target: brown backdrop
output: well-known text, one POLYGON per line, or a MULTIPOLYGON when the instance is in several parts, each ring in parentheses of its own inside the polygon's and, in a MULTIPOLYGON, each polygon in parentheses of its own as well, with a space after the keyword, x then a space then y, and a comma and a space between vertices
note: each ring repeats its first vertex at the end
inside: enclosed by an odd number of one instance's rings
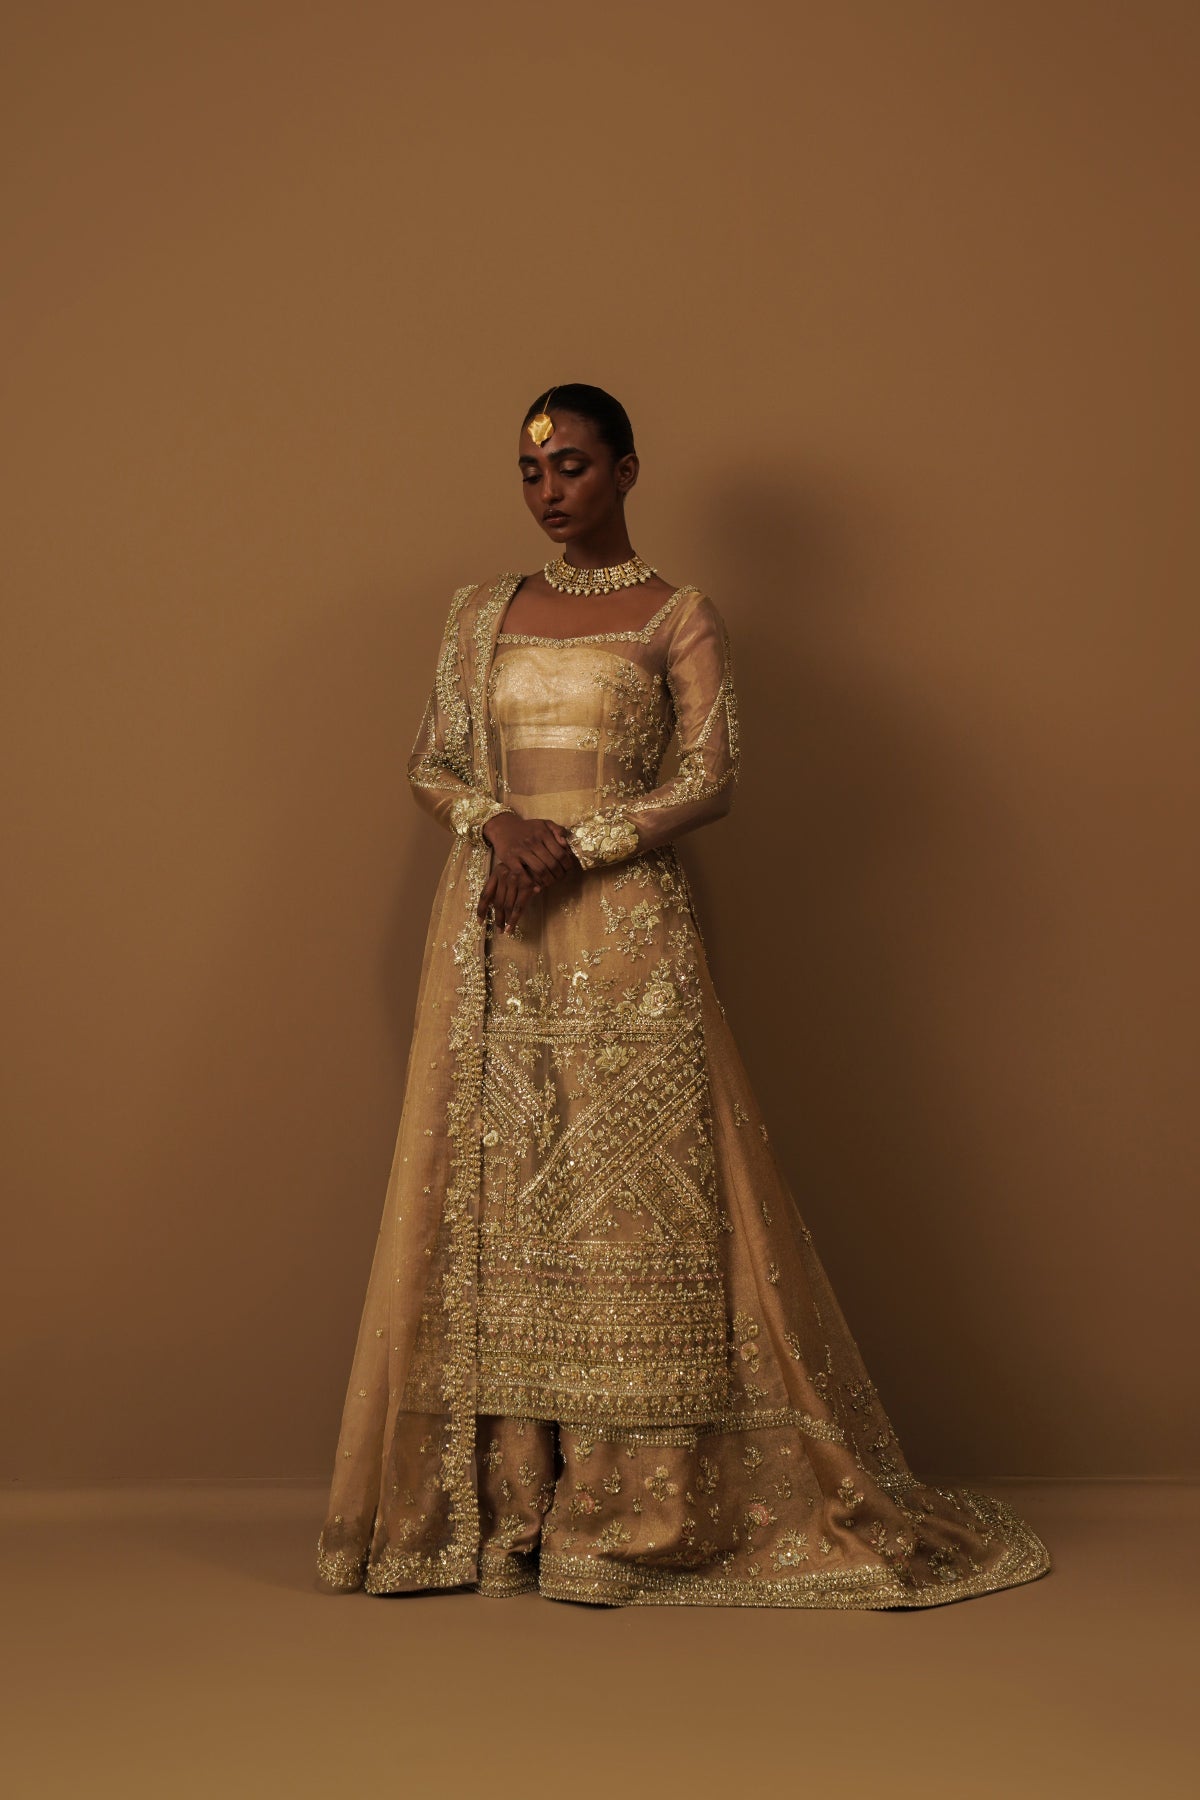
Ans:
POLYGON ((326 1474, 399 1114, 422 936, 445 842, 410 802, 403 774, 452 588, 544 557, 517 490, 514 441, 525 404, 548 381, 596 380, 627 401, 644 457, 632 537, 673 581, 704 585, 731 623, 740 686, 745 772, 734 815, 689 843, 716 978, 806 1217, 914 1465, 938 1473, 1173 1474, 1194 1467, 1196 602, 1196 9, 1184 3, 627 4, 569 8, 113 4, 10 8, 3 81, 9 221, 5 507, 7 1186, 7 1474, 13 1478, 326 1474))

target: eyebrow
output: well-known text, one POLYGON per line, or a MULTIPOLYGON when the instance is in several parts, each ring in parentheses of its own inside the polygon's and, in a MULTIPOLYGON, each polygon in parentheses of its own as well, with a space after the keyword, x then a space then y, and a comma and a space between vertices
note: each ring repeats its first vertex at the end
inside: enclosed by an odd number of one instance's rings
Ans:
MULTIPOLYGON (((589 454, 584 450, 572 447, 563 447, 547 454, 551 461, 570 456, 578 456, 585 457, 589 454)), ((518 459, 519 464, 527 462, 536 464, 537 459, 529 454, 522 454, 518 459)))

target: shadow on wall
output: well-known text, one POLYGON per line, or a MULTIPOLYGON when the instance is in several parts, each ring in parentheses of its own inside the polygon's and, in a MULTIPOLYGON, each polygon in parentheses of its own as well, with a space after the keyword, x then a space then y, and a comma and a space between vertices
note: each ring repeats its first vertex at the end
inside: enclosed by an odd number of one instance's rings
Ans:
POLYGON ((988 1119, 1007 1099, 990 1088, 987 1055, 974 1062, 996 973, 1026 963, 1029 935, 1044 930, 1016 810, 949 712, 939 714, 927 669, 906 668, 904 602, 894 570, 914 579, 871 499, 776 480, 723 484, 702 498, 696 522, 697 559, 731 626, 743 757, 737 804, 709 845, 689 849, 716 982, 799 1206, 910 1457, 928 1470, 983 1473, 1029 1465, 1029 1421, 1019 1422, 1025 1385, 1043 1377, 1037 1343, 1053 1354, 1053 1320, 1023 1320, 1024 1345, 1011 1320, 1028 1310, 1028 1265, 1038 1246, 1020 1240, 1005 1217, 1013 1199, 988 1161, 988 1119))

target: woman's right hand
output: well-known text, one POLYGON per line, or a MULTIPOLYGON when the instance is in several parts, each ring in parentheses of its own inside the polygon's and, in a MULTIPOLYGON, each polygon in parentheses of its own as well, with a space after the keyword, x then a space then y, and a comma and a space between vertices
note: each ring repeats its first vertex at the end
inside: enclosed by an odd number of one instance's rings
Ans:
POLYGON ((510 934, 531 895, 580 871, 582 867, 570 846, 566 829, 551 819, 525 818, 513 812, 496 813, 483 827, 482 834, 493 850, 492 868, 477 906, 477 917, 482 920, 492 906, 497 928, 510 934))

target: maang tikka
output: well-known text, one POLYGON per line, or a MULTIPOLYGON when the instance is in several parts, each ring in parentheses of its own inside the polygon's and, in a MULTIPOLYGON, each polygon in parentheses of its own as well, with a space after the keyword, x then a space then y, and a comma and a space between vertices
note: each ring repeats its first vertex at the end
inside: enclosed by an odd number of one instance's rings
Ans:
POLYGON ((555 390, 553 387, 547 394, 542 411, 529 420, 527 428, 531 437, 537 446, 541 447, 550 436, 555 428, 548 411, 550 397, 555 390))

